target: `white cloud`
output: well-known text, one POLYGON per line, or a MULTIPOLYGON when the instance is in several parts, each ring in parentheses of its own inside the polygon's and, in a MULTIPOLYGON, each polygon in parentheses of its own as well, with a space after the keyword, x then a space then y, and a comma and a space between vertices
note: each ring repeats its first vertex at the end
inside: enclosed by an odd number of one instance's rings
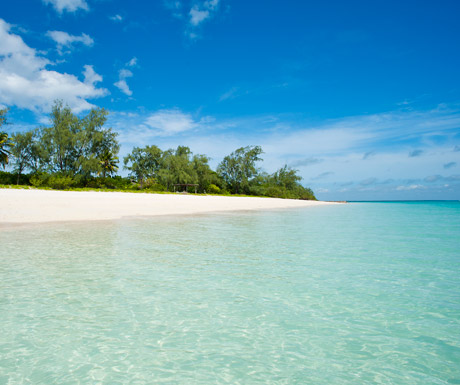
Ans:
POLYGON ((123 69, 119 71, 119 75, 121 79, 125 79, 129 77, 132 77, 133 75, 133 74, 130 70, 126 69, 123 69))
MULTIPOLYGON (((127 95, 130 96, 133 94, 128 85, 126 81, 127 78, 133 77, 133 75, 132 71, 126 68, 124 68, 119 71, 119 80, 115 83, 114 84, 118 89, 127 95)), ((125 65, 125 67, 135 67, 137 64, 137 59, 138 58, 134 57, 128 61, 125 65)))
POLYGON ((155 130, 154 134, 161 136, 167 136, 176 134, 193 129, 198 125, 193 119, 191 115, 184 113, 179 110, 175 109, 170 110, 164 109, 166 110, 160 110, 150 115, 145 121, 145 125, 155 130))
POLYGON ((119 22, 123 20, 123 17, 121 15, 117 14, 108 18, 111 20, 117 22, 119 22))
MULTIPOLYGON (((197 27, 206 20, 212 17, 216 10, 219 4, 219 0, 208 0, 203 2, 195 4, 189 11, 189 22, 190 28, 195 28, 197 27)), ((194 39, 199 36, 194 32, 189 30, 185 33, 190 37, 188 38, 194 39)))
POLYGON ((223 120, 198 117, 185 113, 178 109, 158 111, 152 114, 139 113, 137 117, 117 117, 118 121, 110 121, 111 126, 120 131, 120 141, 126 153, 134 146, 143 146, 154 143, 164 149, 185 145, 190 147, 194 153, 204 153, 212 158, 210 164, 215 168, 223 157, 238 148, 249 145, 260 145, 264 149, 262 168, 271 173, 285 164, 298 169, 304 185, 311 187, 323 199, 341 200, 356 199, 401 199, 442 197, 442 191, 436 192, 441 183, 448 183, 454 191, 460 192, 460 175, 445 174, 453 169, 443 167, 450 162, 460 163, 460 151, 454 153, 452 149, 459 145, 458 130, 460 126, 460 109, 444 107, 426 111, 395 111, 371 115, 349 117, 313 124, 297 117, 277 116, 258 116, 241 119, 223 120), (409 158, 408 153, 414 148, 424 149, 423 156, 409 158), (363 159, 363 155, 372 151, 372 155, 363 159), (430 139, 435 133, 437 140, 430 139))
POLYGON ((209 10, 204 10, 200 9, 196 4, 190 11, 190 22, 193 26, 197 26, 198 25, 209 17, 210 13, 209 10))
POLYGON ((113 84, 121 91, 127 95, 130 96, 132 95, 132 92, 129 87, 125 79, 133 76, 133 74, 130 70, 126 69, 121 69, 119 72, 119 81, 113 84))
POLYGON ((121 79, 113 84, 126 95, 130 96, 132 95, 132 91, 130 90, 126 80, 122 79, 121 79))
POLYGON ((74 12, 80 9, 87 11, 89 10, 88 4, 87 4, 85 0, 41 0, 46 4, 51 4, 59 14, 61 14, 65 11, 70 12, 74 12))
POLYGON ((219 3, 219 0, 207 0, 209 1, 205 1, 205 7, 212 10, 216 9, 219 3))
POLYGON ((74 43, 80 43, 84 45, 89 47, 94 44, 94 40, 88 35, 84 33, 79 36, 75 35, 71 35, 66 32, 62 31, 48 31, 46 34, 48 37, 55 41, 57 45, 57 49, 60 54, 63 54, 63 48, 71 49, 74 43))
POLYGON ((126 64, 126 66, 131 67, 136 66, 137 64, 137 59, 138 58, 134 57, 126 64))
POLYGON ((199 37, 199 35, 196 30, 204 21, 212 18, 216 12, 219 6, 220 0, 201 0, 193 1, 191 8, 186 7, 184 3, 178 0, 163 0, 164 7, 171 11, 173 16, 176 18, 186 21, 186 27, 184 32, 187 37, 193 40, 199 37))
POLYGON ((95 83, 102 82, 103 79, 102 76, 96 73, 92 65, 85 65, 83 74, 85 79, 84 82, 87 84, 94 85, 95 83))
MULTIPOLYGON (((95 87, 95 72, 92 77, 93 82, 82 82, 76 76, 46 69, 52 63, 47 59, 39 55, 37 51, 25 44, 21 37, 10 32, 11 26, 0 18, 0 103, 10 106, 16 106, 20 108, 29 109, 37 112, 48 111, 56 99, 63 99, 76 113, 88 109, 94 106, 86 100, 101 97, 107 94, 107 90, 95 87)), ((90 77, 91 70, 85 68, 85 73, 90 77)))

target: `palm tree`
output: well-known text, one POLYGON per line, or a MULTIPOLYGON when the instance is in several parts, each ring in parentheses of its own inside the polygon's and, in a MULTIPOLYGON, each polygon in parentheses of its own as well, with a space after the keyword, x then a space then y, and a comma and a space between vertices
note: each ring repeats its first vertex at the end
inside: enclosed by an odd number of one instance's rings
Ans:
POLYGON ((103 178, 105 178, 107 173, 110 175, 117 171, 118 169, 118 157, 114 155, 111 151, 107 150, 102 154, 102 155, 100 159, 100 163, 102 167, 102 174, 103 178))
POLYGON ((3 132, 0 132, 0 165, 2 165, 4 169, 5 168, 9 161, 9 156, 11 153, 6 149, 12 145, 12 143, 7 133, 3 132))

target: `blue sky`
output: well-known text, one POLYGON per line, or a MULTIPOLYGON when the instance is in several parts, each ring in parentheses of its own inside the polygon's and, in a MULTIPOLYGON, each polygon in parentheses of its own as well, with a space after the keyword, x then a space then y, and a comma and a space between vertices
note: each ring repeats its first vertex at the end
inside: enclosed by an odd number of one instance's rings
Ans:
POLYGON ((122 157, 134 146, 153 144, 165 149, 181 144, 190 146, 193 152, 210 155, 213 167, 226 155, 242 145, 261 145, 265 151, 263 167, 269 173, 286 164, 298 169, 305 185, 311 187, 320 199, 346 200, 399 199, 460 199, 460 1, 323 1, 159 0, 155 1, 89 0, 16 0, 3 3, 0 12, 0 106, 11 107, 9 131, 28 130, 46 122, 54 99, 63 99, 78 113, 84 114, 94 105, 110 110, 109 125, 119 133, 122 157))

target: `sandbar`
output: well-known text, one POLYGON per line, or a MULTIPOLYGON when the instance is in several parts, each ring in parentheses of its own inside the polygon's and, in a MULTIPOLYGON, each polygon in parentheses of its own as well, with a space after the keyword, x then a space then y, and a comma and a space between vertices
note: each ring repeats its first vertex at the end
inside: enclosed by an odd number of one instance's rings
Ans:
POLYGON ((74 221, 111 220, 137 216, 180 215, 249 210, 256 210, 298 208, 334 204, 330 202, 269 198, 222 196, 210 196, 187 194, 167 194, 84 191, 58 191, 27 189, 5 189, 0 189, 0 224, 42 223, 51 222, 74 221))

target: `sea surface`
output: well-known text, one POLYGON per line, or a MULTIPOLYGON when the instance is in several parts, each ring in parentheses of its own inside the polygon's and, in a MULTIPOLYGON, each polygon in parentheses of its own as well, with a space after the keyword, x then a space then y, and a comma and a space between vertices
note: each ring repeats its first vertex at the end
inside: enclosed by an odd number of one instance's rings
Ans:
POLYGON ((379 203, 358 203, 290 210, 230 213, 196 216, 143 218, 106 222, 53 224, 0 229, 0 384, 329 384, 460 384, 460 202, 384 202, 379 203))

